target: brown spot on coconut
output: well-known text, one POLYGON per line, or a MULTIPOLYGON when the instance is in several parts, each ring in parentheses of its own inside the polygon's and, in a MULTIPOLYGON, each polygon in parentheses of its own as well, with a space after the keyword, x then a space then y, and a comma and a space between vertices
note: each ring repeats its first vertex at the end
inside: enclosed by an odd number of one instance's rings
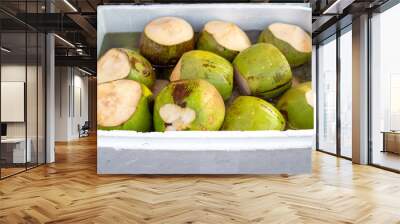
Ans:
POLYGON ((247 35, 240 27, 235 24, 230 22, 214 20, 207 23, 200 34, 197 44, 197 49, 209 51, 217 54, 225 58, 230 61, 232 61, 238 53, 251 46, 251 43, 247 35))
POLYGON ((141 37, 140 44, 140 52, 151 62, 156 65, 172 65, 177 63, 182 54, 194 48, 194 31, 190 24, 181 18, 175 17, 160 17, 147 24, 141 37))
POLYGON ((288 61, 291 67, 297 67, 309 61, 310 61, 312 52, 312 40, 310 35, 300 27, 295 25, 282 23, 273 23, 266 28, 260 35, 258 41, 259 42, 269 43, 274 45, 284 54, 288 61))
POLYGON ((176 84, 173 90, 172 95, 175 103, 179 105, 184 106, 184 102, 185 98, 189 95, 191 91, 191 87, 190 87, 184 83, 176 83, 176 84))

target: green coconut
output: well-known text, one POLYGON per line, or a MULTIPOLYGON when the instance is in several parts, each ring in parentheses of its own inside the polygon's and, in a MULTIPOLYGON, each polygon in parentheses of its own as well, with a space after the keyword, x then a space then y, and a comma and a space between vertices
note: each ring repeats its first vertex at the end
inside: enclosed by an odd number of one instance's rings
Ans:
POLYGON ((181 58, 175 67, 170 77, 170 81, 174 81, 184 79, 204 79, 206 80, 215 86, 225 101, 230 97, 232 93, 233 83, 233 68, 229 61, 222 57, 218 55, 211 52, 199 50, 194 50, 185 53, 181 58))
POLYGON ((156 65, 175 65, 183 53, 194 49, 194 33, 193 29, 189 23, 182 19, 177 17, 160 17, 147 24, 141 36, 140 45, 140 53, 152 63, 156 65))
POLYGON ((202 50, 213 52, 225 58, 230 61, 232 61, 238 53, 251 46, 251 43, 247 35, 240 27, 233 23, 224 21, 209 21, 204 27, 200 34, 197 44, 197 49, 202 50))
POLYGON ((313 129, 314 121, 314 95, 311 86, 311 82, 306 82, 290 89, 283 94, 276 105, 283 115, 287 117, 287 122, 288 128, 293 129, 313 129))
POLYGON ((150 90, 144 85, 132 80, 122 79, 99 84, 97 88, 97 117, 98 129, 105 130, 130 130, 143 132, 150 131, 152 118, 149 108, 148 102, 151 95, 150 90))
POLYGON ((99 84, 111 81, 122 79, 127 79, 137 81, 145 85, 150 88, 153 84, 155 80, 155 73, 149 61, 137 52, 132 50, 120 48, 112 48, 105 53, 97 62, 97 80, 99 84))
POLYGON ((256 97, 250 96, 240 96, 234 100, 232 104, 228 107, 223 125, 222 130, 251 131, 262 130, 284 130, 285 126, 285 120, 281 113, 271 104, 264 100, 256 97))
POLYGON ((311 60, 312 54, 312 41, 311 37, 308 33, 298 26, 289 24, 279 23, 273 23, 266 28, 260 35, 257 42, 269 43, 274 45, 284 54, 288 61, 291 67, 296 67, 301 65, 311 60))
POLYGON ((225 110, 224 101, 216 88, 211 84, 204 80, 198 79, 196 80, 181 80, 172 82, 160 92, 155 101, 153 119, 154 117, 154 126, 156 131, 170 131, 193 130, 214 131, 219 130, 224 120, 225 110))
POLYGON ((272 44, 260 43, 254 45, 238 54, 233 63, 235 74, 235 79, 241 91, 242 95, 251 95, 260 97, 266 99, 270 99, 278 96, 291 87, 292 75, 291 69, 284 55, 272 44))

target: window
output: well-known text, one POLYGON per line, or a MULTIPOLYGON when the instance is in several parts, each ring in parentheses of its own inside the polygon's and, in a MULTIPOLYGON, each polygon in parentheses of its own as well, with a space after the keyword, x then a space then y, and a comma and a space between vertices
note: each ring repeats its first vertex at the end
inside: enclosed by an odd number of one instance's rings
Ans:
POLYGON ((398 52, 400 52, 400 45, 398 41, 400 38, 400 33, 393 27, 398 27, 398 21, 400 21, 400 5, 397 5, 379 14, 375 14, 371 20, 372 37, 371 50, 371 64, 372 68, 371 77, 370 117, 371 123, 370 128, 372 145, 370 159, 373 164, 397 170, 400 170, 400 105, 399 101, 400 89, 400 72, 398 52))
POLYGON ((352 34, 351 25, 342 31, 340 38, 340 145, 340 154, 345 157, 352 158, 352 34))
POLYGON ((318 125, 318 149, 324 151, 332 153, 336 153, 336 74, 336 36, 334 36, 318 47, 318 92, 318 125))

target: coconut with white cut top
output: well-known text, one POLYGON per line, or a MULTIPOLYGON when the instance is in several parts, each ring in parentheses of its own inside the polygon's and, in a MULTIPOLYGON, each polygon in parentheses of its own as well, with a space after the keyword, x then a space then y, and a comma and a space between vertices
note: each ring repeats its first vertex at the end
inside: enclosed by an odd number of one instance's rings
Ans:
POLYGON ((105 53, 97 62, 97 81, 99 84, 116 80, 123 79, 128 79, 140 82, 150 88, 154 84, 155 78, 155 73, 149 61, 137 52, 129 49, 117 48, 112 48, 105 53))
POLYGON ((291 67, 297 67, 306 63, 311 60, 312 48, 312 40, 310 35, 300 27, 295 25, 283 23, 273 23, 266 28, 260 35, 258 41, 259 42, 269 43, 274 45, 284 54, 288 61, 291 67))
POLYGON ((288 128, 293 129, 313 129, 314 123, 314 95, 311 86, 311 82, 306 82, 290 89, 282 95, 277 104, 277 108, 286 116, 288 128))
POLYGON ((151 21, 151 22, 146 25, 141 37, 140 44, 140 53, 148 59, 152 63, 156 65, 173 65, 177 63, 182 54, 194 48, 194 32, 192 26, 182 18, 176 17, 161 17, 151 21))
POLYGON ((118 80, 99 84, 97 88, 97 115, 98 129, 107 130, 129 130, 145 132, 150 131, 151 125, 151 115, 148 103, 151 93, 146 86, 135 81, 122 79, 123 80, 118 80))
POLYGON ((208 22, 204 27, 199 37, 197 44, 197 49, 202 50, 210 51, 215 53, 225 58, 230 61, 232 61, 238 53, 242 51, 251 46, 251 43, 247 35, 240 27, 233 23, 224 21, 214 20, 208 22))

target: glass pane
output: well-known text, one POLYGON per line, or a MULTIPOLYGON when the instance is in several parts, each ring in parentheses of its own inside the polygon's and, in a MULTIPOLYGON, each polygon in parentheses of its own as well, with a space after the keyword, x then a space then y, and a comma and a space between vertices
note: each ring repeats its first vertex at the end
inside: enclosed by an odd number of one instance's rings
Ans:
POLYGON ((26 80, 26 32, 17 32, 7 33, 3 32, 1 35, 1 47, 8 50, 1 50, 1 122, 3 127, 1 143, 1 157, 2 177, 8 176, 25 170, 26 161, 30 159, 30 151, 26 151, 26 137, 25 102, 26 80))
POLYGON ((39 37, 38 44, 38 61, 39 59, 38 67, 38 164, 42 164, 45 163, 45 61, 46 57, 45 50, 45 35, 40 33, 39 32, 38 39, 39 37))
MULTIPOLYGON (((27 149, 31 151, 30 156, 30 160, 27 164, 28 169, 29 168, 37 166, 38 160, 38 140, 37 136, 38 130, 38 89, 38 35, 36 30, 32 30, 28 29, 27 32, 27 78, 26 82, 27 88, 27 97, 26 101, 27 105, 26 109, 27 111, 27 139, 28 147, 27 149)), ((26 13, 38 13, 38 5, 37 1, 31 1, 27 3, 26 13)), ((37 21, 31 21, 35 23, 37 21)), ((38 17, 34 17, 35 19, 38 17)))
POLYGON ((327 152, 336 153, 336 40, 334 37, 333 40, 325 44, 319 46, 318 51, 318 88, 319 92, 318 97, 318 114, 319 118, 318 122, 319 128, 318 133, 319 149, 327 152))
POLYGON ((27 89, 27 97, 26 101, 27 105, 27 141, 29 145, 27 149, 31 151, 29 160, 28 161, 28 168, 33 167, 37 165, 37 161, 38 153, 37 155, 38 145, 37 139, 38 125, 38 118, 37 120, 38 113, 38 109, 37 105, 38 103, 37 86, 37 82, 38 66, 37 68, 38 58, 37 53, 38 37, 36 32, 27 33, 28 42, 27 49, 28 47, 27 64, 27 83, 26 81, 27 89))
POLYGON ((352 34, 351 30, 341 35, 340 40, 340 67, 341 71, 340 75, 340 109, 341 131, 341 155, 351 158, 352 156, 352 34))
POLYGON ((398 21, 400 21, 400 5, 397 5, 392 8, 380 14, 378 14, 372 18, 372 78, 371 82, 372 88, 371 113, 372 123, 371 127, 372 137, 372 163, 393 169, 400 170, 400 105, 398 96, 400 95, 400 70, 398 56, 400 49, 398 42, 400 38, 400 34, 397 30, 393 30, 393 27, 398 27, 398 21))

